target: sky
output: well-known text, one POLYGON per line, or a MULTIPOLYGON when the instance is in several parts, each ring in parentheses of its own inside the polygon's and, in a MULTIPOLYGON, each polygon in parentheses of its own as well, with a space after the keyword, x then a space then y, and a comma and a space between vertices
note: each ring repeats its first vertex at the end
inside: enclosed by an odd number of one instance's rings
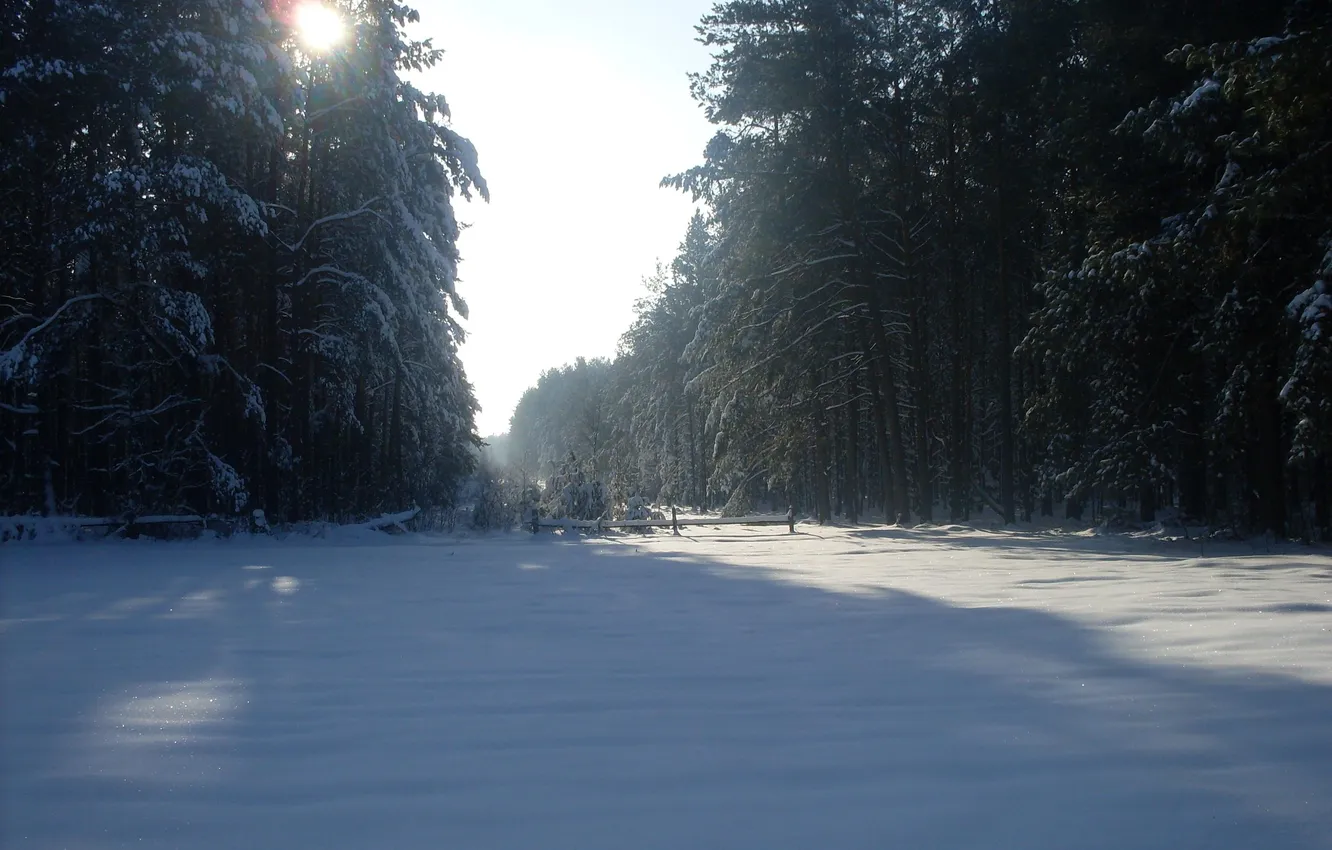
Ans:
POLYGON ((505 432, 515 403, 544 370, 584 357, 614 356, 618 340, 633 318, 633 302, 644 294, 642 280, 673 258, 694 208, 690 197, 658 186, 661 178, 698 164, 713 130, 689 94, 687 72, 706 70, 709 52, 695 41, 694 27, 712 0, 508 0, 416 0, 422 20, 412 31, 416 37, 429 37, 446 52, 443 62, 420 79, 419 84, 448 98, 455 130, 475 143, 491 195, 490 204, 458 202, 458 217, 466 226, 459 243, 463 258, 458 289, 470 307, 462 358, 481 405, 477 428, 483 436, 505 432))

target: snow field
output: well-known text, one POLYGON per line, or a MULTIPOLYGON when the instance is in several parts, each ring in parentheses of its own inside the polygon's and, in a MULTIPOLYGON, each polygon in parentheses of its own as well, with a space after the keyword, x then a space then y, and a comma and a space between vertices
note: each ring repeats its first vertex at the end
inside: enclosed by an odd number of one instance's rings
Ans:
POLYGON ((724 529, 598 540, 522 535, 463 541, 424 537, 0 547, 0 783, 0 846, 7 848, 698 848, 1332 848, 1332 559, 1300 549, 1196 548, 1113 538, 988 533, 955 529, 801 529, 724 529))

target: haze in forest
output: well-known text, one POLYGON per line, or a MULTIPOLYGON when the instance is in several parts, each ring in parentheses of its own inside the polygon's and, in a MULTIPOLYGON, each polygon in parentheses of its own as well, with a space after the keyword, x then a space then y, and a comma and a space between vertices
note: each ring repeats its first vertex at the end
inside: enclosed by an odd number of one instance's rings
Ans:
POLYGON ((479 399, 478 430, 483 436, 507 431, 514 404, 545 368, 583 357, 610 356, 632 317, 632 305, 658 260, 673 257, 694 206, 686 195, 658 187, 662 178, 697 162, 713 130, 689 94, 687 73, 705 70, 709 54, 696 40, 695 25, 712 3, 702 0, 661 3, 523 0, 503 4, 453 0, 423 0, 419 30, 447 51, 440 65, 420 77, 425 87, 446 93, 458 128, 476 144, 492 196, 490 204, 461 205, 458 216, 470 225, 459 242, 463 257, 461 286, 470 309, 461 356, 479 399))

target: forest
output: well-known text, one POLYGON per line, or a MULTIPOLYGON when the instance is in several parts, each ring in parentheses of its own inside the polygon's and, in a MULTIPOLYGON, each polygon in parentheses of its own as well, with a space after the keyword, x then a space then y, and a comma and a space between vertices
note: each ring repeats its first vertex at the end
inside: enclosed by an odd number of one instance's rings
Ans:
POLYGON ((503 447, 517 481, 600 482, 614 504, 638 496, 734 513, 790 503, 822 520, 962 521, 990 509, 1010 523, 1053 514, 1085 522, 1185 521, 1244 532, 1324 540, 1332 529, 1332 291, 1332 3, 1235 0, 733 0, 717 3, 697 29, 714 60, 690 85, 716 132, 697 166, 663 181, 700 204, 675 257, 652 277, 614 359, 583 360, 545 373, 519 402, 503 447))
POLYGON ((450 504, 477 458, 476 403, 457 354, 467 307, 456 286, 459 259, 454 201, 488 195, 472 144, 452 130, 445 98, 417 89, 407 78, 438 62, 439 49, 405 34, 419 14, 396 0, 363 0, 346 6, 345 32, 333 51, 301 43, 293 3, 250 0, 17 0, 5 3, 0 44, 0 513, 99 516, 162 514, 248 515, 261 510, 273 521, 350 518, 409 506, 450 504))
POLYGON ((696 167, 663 178, 663 191, 686 193, 698 205, 675 257, 653 274, 615 357, 586 359, 546 372, 518 405, 503 443, 482 456, 474 393, 458 356, 468 310, 458 286, 458 201, 489 198, 473 145, 453 129, 446 100, 409 82, 441 57, 436 45, 407 35, 419 14, 396 0, 357 0, 336 51, 301 43, 289 4, 248 0, 17 0, 0 38, 0 515, 246 515, 259 510, 276 521, 343 520, 411 506, 443 507, 490 500, 482 514, 508 517, 542 485, 549 511, 567 489, 589 513, 656 501, 736 513, 789 503, 821 520, 963 521, 990 510, 1008 523, 1055 515, 1083 522, 1181 520, 1235 531, 1316 539, 1332 533, 1332 127, 1332 7, 1321 1, 1212 0, 731 0, 717 3, 697 28, 713 61, 687 83, 715 133, 696 167))

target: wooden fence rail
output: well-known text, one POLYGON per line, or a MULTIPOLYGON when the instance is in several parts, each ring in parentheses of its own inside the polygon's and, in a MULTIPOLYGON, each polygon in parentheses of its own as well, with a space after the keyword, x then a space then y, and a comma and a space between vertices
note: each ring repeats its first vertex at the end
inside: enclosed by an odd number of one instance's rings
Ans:
MULTIPOLYGON (((225 529, 227 534, 250 527, 267 530, 269 525, 261 511, 248 517, 184 515, 152 515, 116 517, 0 516, 0 540, 24 538, 39 530, 45 533, 50 531, 75 532, 85 529, 104 528, 114 529, 108 533, 135 536, 144 531, 173 525, 192 524, 225 529)), ((346 527, 361 528, 373 530, 406 530, 405 524, 421 513, 418 507, 396 513, 388 514, 346 527)))
MULTIPOLYGON (((56 517, 22 516, 0 517, 0 540, 24 538, 36 531, 77 531, 82 529, 103 528, 114 529, 108 533, 135 536, 152 528, 183 524, 195 524, 207 527, 224 527, 228 533, 253 525, 267 530, 268 524, 261 513, 255 517, 230 517, 190 515, 155 515, 99 518, 95 517, 56 517)), ((767 526, 787 525, 794 534, 794 519, 777 515, 734 517, 678 517, 672 512, 672 518, 635 520, 580 520, 543 518, 524 525, 535 534, 540 528, 595 531, 638 528, 672 528, 677 535, 681 527, 734 525, 767 526)), ((416 517, 420 509, 414 508, 406 511, 386 515, 350 526, 376 530, 405 530, 405 523, 416 517)))
POLYGON ((542 528, 598 531, 602 530, 632 528, 671 528, 677 532, 680 527, 695 526, 746 525, 756 526, 775 525, 786 525, 794 532, 794 520, 781 516, 750 516, 748 517, 695 517, 663 519, 633 520, 578 520, 541 518, 529 527, 535 532, 542 528))

